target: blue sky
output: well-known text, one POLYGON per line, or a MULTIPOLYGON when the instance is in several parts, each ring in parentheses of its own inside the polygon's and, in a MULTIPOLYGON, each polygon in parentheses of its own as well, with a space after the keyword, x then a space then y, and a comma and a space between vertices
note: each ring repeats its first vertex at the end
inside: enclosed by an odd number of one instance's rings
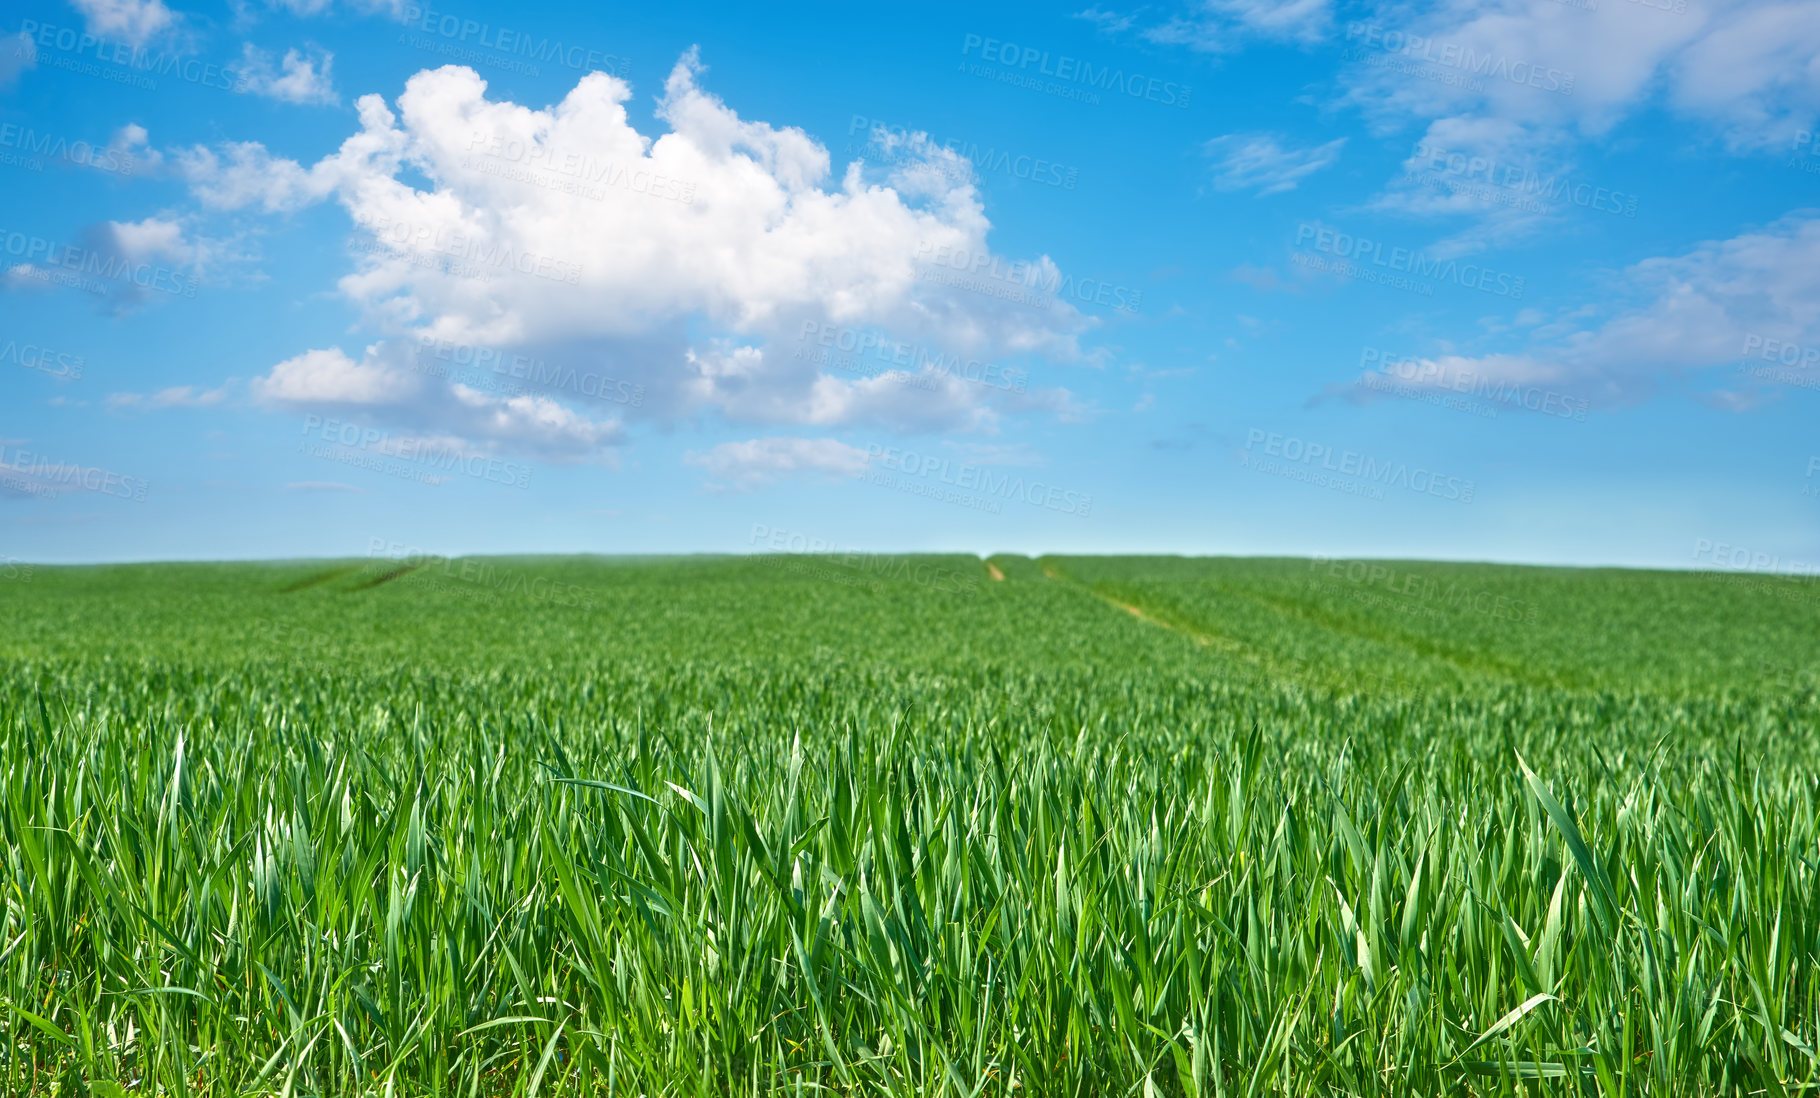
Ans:
POLYGON ((491 552, 744 552, 776 548, 1342 555, 1820 571, 1820 62, 1820 5, 1623 0, 1458 5, 1219 2, 1040 10, 941 4, 860 13, 846 6, 449 4, 296 0, 191 5, 157 0, 26 0, 0 32, 0 557, 37 562, 491 552))

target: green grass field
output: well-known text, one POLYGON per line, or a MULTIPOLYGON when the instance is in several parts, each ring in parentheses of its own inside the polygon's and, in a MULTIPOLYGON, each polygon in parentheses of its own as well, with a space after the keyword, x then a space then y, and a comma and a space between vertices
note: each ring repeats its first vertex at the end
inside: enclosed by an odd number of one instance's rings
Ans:
POLYGON ((1285 560, 961 557, 557 559, 38 568, 0 583, 0 895, 0 1092, 10 1095, 1175 1095, 1796 1094, 1820 1091, 1820 697, 1820 583, 1671 573, 1285 560))

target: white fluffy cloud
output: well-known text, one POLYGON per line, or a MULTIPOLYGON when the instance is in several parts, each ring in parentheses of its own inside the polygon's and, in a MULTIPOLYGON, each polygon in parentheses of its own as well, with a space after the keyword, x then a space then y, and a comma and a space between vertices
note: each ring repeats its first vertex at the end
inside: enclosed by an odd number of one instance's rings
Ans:
POLYGON ((256 205, 269 212, 292 211, 321 201, 331 194, 338 179, 332 157, 307 170, 291 160, 271 156, 261 144, 253 142, 228 142, 214 149, 199 146, 178 152, 174 159, 178 171, 205 206, 220 209, 238 209, 256 205))
POLYGON ((1727 127, 1727 137, 1736 145, 1785 147, 1789 131, 1810 128, 1820 106, 1820 13, 1811 1, 1734 8, 1676 57, 1674 99, 1683 110, 1715 118, 1727 127))
POLYGON ((1562 136, 1599 136, 1664 93, 1669 105, 1708 121, 1727 144, 1740 149, 1782 147, 1820 111, 1820 22, 1811 3, 1756 3, 1749 0, 1703 0, 1677 12, 1655 4, 1610 2, 1587 7, 1525 0, 1493 0, 1473 5, 1437 4, 1423 10, 1391 9, 1347 22, 1341 39, 1354 53, 1350 100, 1378 118, 1487 118, 1511 124, 1507 135, 1530 131, 1544 143, 1562 136))
MULTIPOLYGON (((1033 304, 1062 274, 1047 255, 1016 263, 990 250, 987 219, 969 172, 954 170, 953 153, 912 136, 881 165, 855 163, 835 179, 827 150, 803 131, 744 119, 700 86, 701 67, 692 52, 675 65, 657 107, 667 132, 648 138, 627 119, 628 84, 605 72, 586 75, 558 104, 541 110, 487 97, 487 83, 471 69, 451 65, 411 77, 394 108, 374 94, 359 99, 360 129, 334 153, 306 166, 249 141, 193 148, 171 158, 198 198, 209 208, 290 211, 332 199, 354 222, 352 269, 338 285, 395 344, 428 340, 514 352, 531 347, 556 365, 611 360, 617 376, 649 390, 644 412, 671 417, 711 411, 736 421, 837 427, 861 423, 900 431, 993 431, 1004 392, 943 375, 919 378, 839 376, 802 351, 805 325, 886 331, 898 339, 977 359, 1042 354, 1064 361, 1082 357, 1077 339, 1095 324, 1057 294, 1033 304)), ((274 400, 319 374, 350 382, 365 365, 298 355, 264 379, 274 400)), ((424 384, 412 399, 447 404, 447 385, 424 384)))
POLYGON ((860 476, 868 466, 869 458, 865 450, 826 438, 772 437, 724 443, 704 452, 691 452, 685 455, 684 463, 705 469, 716 480, 710 483, 710 488, 747 491, 773 482, 787 475, 807 473, 844 478, 860 476))
POLYGON ((323 350, 312 350, 279 363, 269 374, 253 383, 256 399, 273 403, 297 405, 381 405, 406 403, 424 387, 423 376, 387 364, 370 354, 357 363, 337 347, 323 350))
MULTIPOLYGON (((1666 109, 1696 123, 1691 132, 1741 155, 1782 153, 1820 114, 1820 20, 1812 3, 1762 3, 1757 0, 1661 0, 1654 2, 1553 3, 1530 0, 1492 0, 1473 4, 1386 5, 1351 16, 1336 36, 1351 64, 1344 72, 1345 99, 1385 133, 1425 127, 1416 147, 1461 163, 1496 164, 1497 179, 1598 184, 1581 176, 1575 152, 1585 141, 1602 139, 1620 122, 1653 109, 1666 109)), ((1378 208, 1419 216, 1473 215, 1470 225, 1432 250, 1437 254, 1464 254, 1531 236, 1574 211, 1518 186, 1488 183, 1486 175, 1432 170, 1433 158, 1413 154, 1376 204, 1378 208)))
MULTIPOLYGON (((1548 386, 1606 401, 1635 400, 1647 394, 1662 376, 1735 363, 1773 368, 1781 360, 1749 358, 1748 352, 1791 345, 1799 349, 1794 362, 1812 380, 1814 358, 1800 358, 1810 351, 1820 358, 1820 217, 1799 214, 1760 230, 1704 244, 1680 256, 1647 259, 1628 268, 1616 288, 1633 302, 1598 321, 1584 312, 1532 328, 1531 348, 1483 356, 1439 355, 1397 374, 1399 383, 1445 387, 1463 377, 1524 386, 1548 386)), ((1747 389, 1757 390, 1783 383, 1771 368, 1769 380, 1746 380, 1747 389)), ((1733 408, 1748 403, 1727 398, 1733 408)))
POLYGON ((98 37, 140 45, 176 24, 176 17, 161 0, 72 0, 73 5, 85 16, 88 31, 98 37))
POLYGON ((341 415, 363 422, 385 422, 433 435, 456 449, 504 449, 557 462, 592 460, 613 462, 612 448, 623 440, 622 425, 617 419, 593 419, 549 397, 525 393, 506 395, 481 391, 461 383, 439 384, 429 372, 414 368, 395 342, 370 346, 358 362, 337 348, 310 351, 278 364, 269 374, 252 382, 252 395, 258 403, 288 410, 341 415))
POLYGON ((1345 142, 1344 138, 1309 147, 1286 146, 1282 136, 1266 133, 1228 135, 1206 142, 1205 150, 1216 159, 1214 179, 1216 188, 1227 191, 1255 189, 1260 196, 1292 190, 1305 178, 1337 162, 1345 142))
POLYGON ((179 263, 187 261, 193 253, 193 248, 186 240, 182 225, 175 220, 152 217, 136 222, 109 222, 113 245, 130 261, 137 262, 155 258, 179 263))
POLYGON ((692 371, 685 391, 689 405, 721 408, 732 420, 834 427, 863 422, 903 433, 951 431, 992 432, 999 421, 996 411, 981 401, 980 388, 961 377, 927 365, 917 370, 888 370, 868 377, 844 378, 816 373, 814 365, 795 362, 781 368, 767 366, 768 351, 758 346, 718 347, 687 351, 692 371), (790 381, 779 386, 779 377, 790 381))
MULTIPOLYGON (((109 221, 89 226, 74 240, 35 240, 51 257, 48 263, 17 263, 0 272, 0 288, 19 291, 75 291, 94 295, 91 299, 109 311, 122 312, 147 301, 194 296, 209 271, 240 259, 234 242, 190 236, 182 220, 154 215, 135 222, 109 221)), ((130 141, 131 134, 124 132, 116 141, 130 141)))
POLYGON ((162 164, 162 152, 149 146, 149 132, 138 123, 130 123, 119 128, 101 155, 85 160, 89 166, 131 174, 142 174, 157 170, 162 164))
POLYGON ((235 69, 240 89, 248 93, 298 104, 332 104, 338 101, 332 85, 332 53, 313 48, 304 53, 292 47, 275 65, 272 54, 245 42, 241 61, 235 69))

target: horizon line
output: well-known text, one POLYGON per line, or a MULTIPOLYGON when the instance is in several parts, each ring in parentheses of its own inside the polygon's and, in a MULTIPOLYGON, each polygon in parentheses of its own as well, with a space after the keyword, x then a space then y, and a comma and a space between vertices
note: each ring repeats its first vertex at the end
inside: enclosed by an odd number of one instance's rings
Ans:
POLYGON ((985 553, 967 550, 922 550, 830 549, 814 551, 776 550, 719 551, 711 550, 639 552, 553 551, 444 553, 436 552, 379 553, 282 557, 181 557, 73 561, 44 561, 0 557, 0 562, 31 567, 67 569, 171 565, 271 565, 365 561, 496 559, 525 560, 592 558, 607 561, 738 559, 783 556, 834 558, 850 556, 897 557, 969 557, 981 562, 1008 557, 1037 561, 1054 558, 1136 558, 1198 560, 1394 563, 1420 565, 1470 565, 1507 568, 1592 570, 1759 576, 1767 578, 1817 579, 1820 573, 1713 567, 1695 562, 1685 565, 1519 561, 1472 558, 1307 554, 1250 554, 1158 552, 1048 552, 1037 554, 1008 551, 985 553))

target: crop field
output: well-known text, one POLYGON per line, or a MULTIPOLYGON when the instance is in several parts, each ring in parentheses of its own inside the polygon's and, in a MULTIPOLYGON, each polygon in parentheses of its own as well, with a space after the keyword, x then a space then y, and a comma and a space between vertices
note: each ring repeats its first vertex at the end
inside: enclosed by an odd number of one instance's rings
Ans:
POLYGON ((1820 1092, 1820 582, 1681 573, 1278 559, 798 557, 546 558, 38 568, 0 583, 0 1092, 9 1095, 1057 1095, 1788 1095, 1820 1092))

